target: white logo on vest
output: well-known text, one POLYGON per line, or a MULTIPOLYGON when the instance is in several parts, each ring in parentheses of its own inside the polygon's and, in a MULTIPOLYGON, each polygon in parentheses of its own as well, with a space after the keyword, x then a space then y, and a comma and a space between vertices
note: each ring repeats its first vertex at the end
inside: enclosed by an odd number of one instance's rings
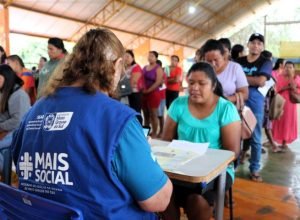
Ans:
POLYGON ((19 164, 19 169, 24 180, 28 180, 30 177, 34 177, 36 182, 52 184, 73 185, 73 181, 70 181, 69 174, 69 169, 68 154, 64 153, 41 153, 35 152, 34 157, 29 154, 29 152, 25 152, 23 157, 21 156, 19 164))
POLYGON ((59 112, 55 113, 47 113, 44 118, 43 125, 43 129, 47 131, 50 131, 63 130, 67 128, 71 120, 73 113, 74 112, 59 112))
POLYGON ((23 180, 27 180, 30 176, 31 177, 33 169, 32 157, 31 156, 30 157, 28 152, 25 152, 23 157, 22 155, 20 159, 23 162, 19 162, 19 169, 21 172, 21 176, 25 179, 23 180))

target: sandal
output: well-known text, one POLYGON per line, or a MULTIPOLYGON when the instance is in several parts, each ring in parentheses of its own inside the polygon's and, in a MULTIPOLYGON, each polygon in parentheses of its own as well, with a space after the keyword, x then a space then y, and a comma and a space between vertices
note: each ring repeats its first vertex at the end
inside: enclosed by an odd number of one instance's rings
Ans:
POLYGON ((257 182, 263 182, 262 178, 259 173, 250 173, 250 176, 249 176, 252 181, 257 182))
POLYGON ((272 148, 272 153, 280 153, 284 152, 281 148, 277 147, 276 148, 272 148))
POLYGON ((288 149, 288 145, 280 145, 279 148, 280 148, 282 152, 286 152, 288 149))
POLYGON ((272 152, 275 153, 279 153, 284 152, 281 150, 283 149, 276 145, 273 145, 272 148, 272 152))

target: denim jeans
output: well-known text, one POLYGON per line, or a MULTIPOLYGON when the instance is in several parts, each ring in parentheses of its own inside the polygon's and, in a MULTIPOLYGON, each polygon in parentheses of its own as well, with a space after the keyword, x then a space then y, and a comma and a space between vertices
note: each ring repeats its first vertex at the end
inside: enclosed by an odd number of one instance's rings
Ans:
POLYGON ((261 142, 262 138, 262 127, 264 114, 262 113, 264 112, 258 113, 253 112, 257 120, 257 124, 251 137, 249 140, 249 143, 251 147, 251 151, 250 164, 249 168, 251 173, 256 172, 258 172, 260 168, 261 152, 262 146, 261 142))
POLYGON ((1 141, 0 139, 0 171, 4 170, 3 169, 3 165, 4 161, 3 155, 1 151, 3 148, 10 147, 12 141, 13 133, 14 132, 12 132, 8 133, 1 141))

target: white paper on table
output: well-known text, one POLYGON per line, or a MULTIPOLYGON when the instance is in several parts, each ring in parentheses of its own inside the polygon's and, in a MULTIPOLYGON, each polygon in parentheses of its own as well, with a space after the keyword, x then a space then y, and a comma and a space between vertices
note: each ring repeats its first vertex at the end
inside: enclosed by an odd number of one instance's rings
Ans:
POLYGON ((258 90, 264 97, 266 96, 270 88, 274 86, 275 82, 273 79, 274 78, 271 78, 267 81, 266 81, 264 86, 263 87, 259 87, 258 90))
POLYGON ((163 146, 165 147, 155 146, 157 147, 152 147, 152 152, 155 158, 162 168, 166 171, 176 171, 179 166, 183 165, 192 160, 198 156, 197 154, 191 151, 186 151, 186 150, 169 147, 163 146))
POLYGON ((187 141, 179 140, 174 140, 167 146, 172 148, 177 149, 188 151, 190 151, 196 153, 200 156, 205 154, 208 148, 209 144, 210 143, 195 143, 187 141))

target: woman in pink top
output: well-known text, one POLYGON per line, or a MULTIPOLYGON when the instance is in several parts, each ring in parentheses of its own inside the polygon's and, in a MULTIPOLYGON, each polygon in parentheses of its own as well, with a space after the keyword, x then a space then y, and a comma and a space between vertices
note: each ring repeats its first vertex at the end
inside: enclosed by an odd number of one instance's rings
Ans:
POLYGON ((279 74, 280 75, 284 72, 285 66, 285 60, 281 58, 278 58, 273 68, 272 75, 272 76, 277 82, 277 78, 279 74))
POLYGON ((281 118, 273 121, 273 129, 272 131, 274 140, 283 145, 281 146, 284 150, 288 147, 287 143, 288 144, 296 140, 298 132, 297 128, 297 121, 298 123, 297 114, 297 105, 294 103, 292 103, 289 96, 290 90, 297 91, 297 93, 300 93, 300 77, 295 75, 295 70, 294 63, 287 61, 285 65, 285 70, 283 74, 279 75, 278 74, 276 88, 277 92, 283 96, 286 101, 284 106, 284 110, 283 114, 281 118))
MULTIPOLYGON (((265 98, 265 113, 264 117, 263 128, 265 129, 265 133, 268 141, 263 144, 263 146, 266 146, 271 145, 273 154, 274 153, 281 152, 281 149, 278 147, 273 138, 272 131, 273 125, 273 121, 269 119, 270 103, 271 96, 273 93, 271 89, 270 89, 265 98)), ((277 81, 277 77, 282 74, 284 70, 285 60, 281 58, 278 58, 276 62, 274 68, 273 66, 272 76, 275 81, 277 81)))

